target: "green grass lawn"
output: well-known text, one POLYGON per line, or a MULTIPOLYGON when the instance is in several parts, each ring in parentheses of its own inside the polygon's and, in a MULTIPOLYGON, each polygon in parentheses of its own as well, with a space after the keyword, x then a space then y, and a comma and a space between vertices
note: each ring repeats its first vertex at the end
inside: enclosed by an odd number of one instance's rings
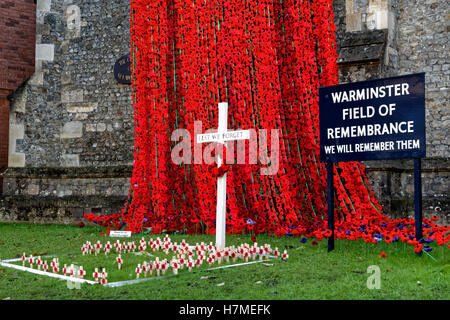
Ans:
MULTIPOLYGON (((80 289, 69 289, 66 281, 41 276, 0 266, 0 299, 205 299, 398 299, 450 299, 450 250, 446 247, 435 247, 430 256, 424 254, 421 258, 415 255, 412 246, 401 243, 366 244, 360 241, 337 240, 336 250, 327 254, 326 240, 313 247, 310 239, 304 244, 297 238, 281 238, 257 236, 258 245, 268 243, 282 251, 287 248, 289 256, 288 261, 272 260, 265 264, 260 263, 232 268, 206 271, 207 266, 189 273, 185 268, 178 276, 158 279, 116 288, 108 288, 97 285, 82 284, 80 289), (372 265, 379 266, 381 273, 381 288, 369 290, 366 285, 369 274, 366 269, 372 265), (378 258, 381 251, 387 253, 387 258, 378 258)), ((23 253, 37 255, 57 255, 62 263, 81 263, 87 271, 87 279, 91 279, 94 266, 107 263, 108 281, 136 278, 133 269, 142 257, 124 255, 125 267, 129 258, 128 271, 112 275, 116 271, 113 254, 109 257, 82 257, 80 247, 88 240, 93 243, 101 239, 102 244, 109 240, 113 243, 115 239, 100 236, 101 229, 94 227, 81 228, 74 226, 2 223, 0 227, 0 260, 20 257, 23 253)), ((184 238, 190 244, 214 241, 214 235, 170 235, 172 241, 180 242, 184 238)), ((227 236, 227 245, 251 244, 250 236, 235 236, 227 236)), ((136 235, 131 238, 136 242, 143 236, 136 235)), ((154 236, 145 235, 146 240, 154 236)))

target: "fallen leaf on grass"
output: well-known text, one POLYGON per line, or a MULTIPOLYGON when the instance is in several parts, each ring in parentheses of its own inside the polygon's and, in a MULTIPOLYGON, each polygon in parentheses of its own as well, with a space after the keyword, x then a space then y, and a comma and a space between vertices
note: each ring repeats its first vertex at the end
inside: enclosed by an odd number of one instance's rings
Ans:
POLYGON ((199 279, 214 279, 217 277, 215 276, 203 276, 199 279))
POLYGON ((272 266, 275 264, 263 263, 264 266, 272 266))
POLYGON ((262 284, 264 282, 260 281, 257 281, 256 284, 262 284))
POLYGON ((221 286, 225 285, 224 281, 223 283, 220 283, 215 286, 221 286))

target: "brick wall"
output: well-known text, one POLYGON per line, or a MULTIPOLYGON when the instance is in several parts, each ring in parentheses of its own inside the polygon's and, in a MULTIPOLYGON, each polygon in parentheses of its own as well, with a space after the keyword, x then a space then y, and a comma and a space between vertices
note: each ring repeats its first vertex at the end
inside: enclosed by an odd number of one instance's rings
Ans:
MULTIPOLYGON (((0 0, 0 11, 2 16, 0 20, 0 124, 0 173, 4 171, 8 166, 9 141, 10 103, 7 96, 15 90, 27 79, 34 73, 35 63, 36 21, 36 5, 34 0, 0 0)), ((0 186, 3 185, 2 178, 0 178, 0 186)), ((0 195, 3 189, 0 187, 0 195)))
POLYGON ((11 95, 10 150, 9 167, 86 167, 132 165, 134 148, 134 125, 132 91, 131 85, 118 83, 114 77, 114 64, 121 56, 130 53, 130 0, 107 1, 89 0, 38 0, 36 11, 36 66, 34 76, 11 95))
POLYGON ((0 9, 2 16, 0 20, 0 70, 3 70, 0 74, 0 89, 16 90, 20 84, 34 73, 34 68, 36 33, 36 13, 35 15, 36 6, 33 0, 0 0, 0 9))

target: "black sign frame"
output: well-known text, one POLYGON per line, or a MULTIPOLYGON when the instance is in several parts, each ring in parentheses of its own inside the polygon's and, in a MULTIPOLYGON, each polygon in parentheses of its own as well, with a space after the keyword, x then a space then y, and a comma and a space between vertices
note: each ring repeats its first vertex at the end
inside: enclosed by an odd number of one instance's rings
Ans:
POLYGON ((339 162, 395 159, 426 158, 425 108, 425 73, 413 74, 337 85, 319 88, 320 154, 320 162, 339 162), (357 97, 379 96, 376 98, 358 100, 357 97), (365 151, 370 148, 378 151, 365 151), (375 135, 368 135, 373 131, 375 135), (348 99, 344 99, 344 94, 348 99), (380 97, 383 93, 384 97, 380 97))
MULTIPOLYGON (((332 86, 319 88, 319 110, 320 132, 320 162, 326 162, 327 174, 327 202, 328 228, 333 232, 328 239, 328 252, 334 250, 335 227, 334 216, 334 162, 414 158, 414 199, 415 221, 415 237, 417 241, 423 240, 422 188, 421 169, 421 158, 426 158, 425 115, 425 73, 407 75, 332 86), (379 106, 386 105, 387 112, 385 116, 392 116, 394 112, 389 112, 389 105, 396 101, 394 109, 398 108, 397 102, 402 103, 401 108, 409 108, 414 111, 410 113, 401 112, 390 121, 413 121, 412 125, 417 131, 402 133, 406 138, 414 138, 420 140, 419 150, 377 153, 373 152, 356 154, 349 152, 344 156, 335 156, 331 153, 326 154, 323 142, 329 140, 324 138, 327 134, 337 140, 337 131, 328 132, 330 120, 334 127, 339 127, 346 117, 359 115, 359 119, 363 119, 364 105, 366 109, 365 119, 373 118, 376 109, 374 105, 372 109, 366 108, 373 104, 379 106), (393 86, 399 83, 408 83, 407 89, 411 88, 412 95, 409 94, 409 90, 400 93, 401 98, 391 97, 387 100, 383 98, 375 103, 363 103, 359 107, 352 103, 347 105, 352 111, 347 110, 344 117, 343 110, 338 109, 342 115, 342 121, 330 118, 335 110, 329 109, 330 95, 333 90, 358 90, 370 88, 370 85, 393 86), (410 82, 401 82, 401 80, 410 80, 410 82), (328 109, 324 111, 324 104, 328 109), (373 113, 372 117, 368 116, 373 113)), ((380 143, 379 139, 369 138, 367 143, 380 143)), ((364 121, 356 121, 356 126, 364 125, 364 121)), ((337 93, 333 99, 338 101, 337 93)), ((358 139, 352 143, 359 143, 358 139)), ((421 257, 422 252, 416 254, 421 257)), ((345 137, 346 140, 354 137, 345 137)), ((380 115, 384 113, 378 110, 380 115)))

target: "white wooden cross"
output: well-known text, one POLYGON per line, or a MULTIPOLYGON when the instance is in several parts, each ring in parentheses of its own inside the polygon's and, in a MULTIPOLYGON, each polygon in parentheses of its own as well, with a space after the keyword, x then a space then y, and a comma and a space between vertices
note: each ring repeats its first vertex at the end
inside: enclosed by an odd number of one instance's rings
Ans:
MULTIPOLYGON (((218 104, 219 113, 218 122, 218 133, 213 133, 201 134, 197 135, 197 143, 218 142, 223 144, 227 141, 250 139, 250 130, 232 131, 227 131, 228 113, 228 103, 222 102, 218 104)), ((216 245, 217 249, 223 249, 225 246, 226 222, 226 182, 227 174, 225 173, 222 177, 218 177, 217 182, 217 195, 216 218, 216 245)), ((219 168, 222 163, 222 159, 219 154, 217 164, 219 168)))

